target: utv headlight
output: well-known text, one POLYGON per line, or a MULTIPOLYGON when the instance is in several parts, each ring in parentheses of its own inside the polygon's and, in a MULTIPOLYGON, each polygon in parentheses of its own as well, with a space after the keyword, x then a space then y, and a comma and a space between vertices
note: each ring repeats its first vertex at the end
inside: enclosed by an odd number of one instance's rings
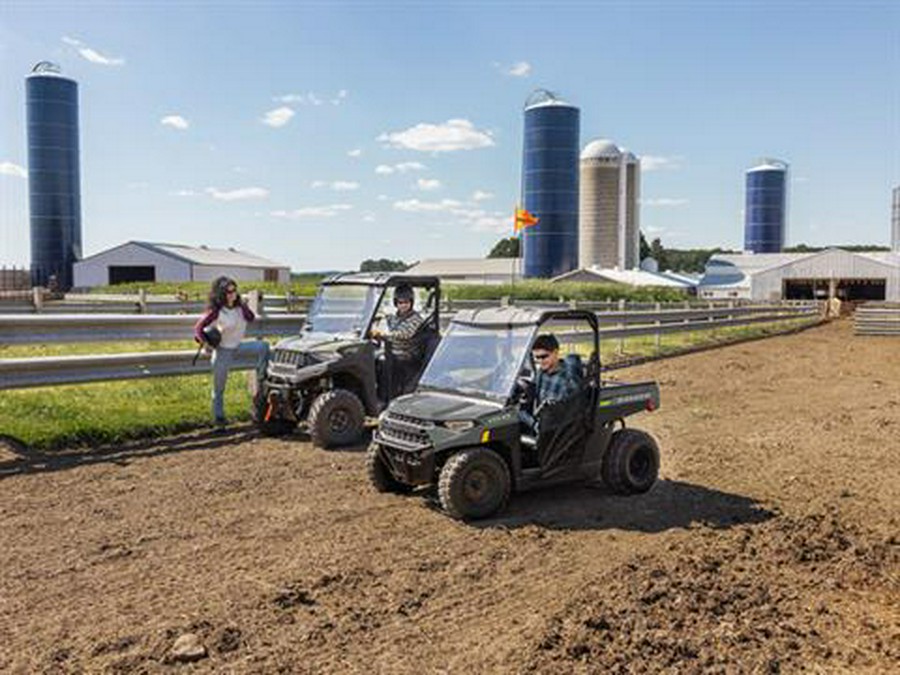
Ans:
POLYGON ((469 420, 450 420, 444 422, 443 426, 449 430, 458 432, 465 431, 474 427, 476 422, 469 420))

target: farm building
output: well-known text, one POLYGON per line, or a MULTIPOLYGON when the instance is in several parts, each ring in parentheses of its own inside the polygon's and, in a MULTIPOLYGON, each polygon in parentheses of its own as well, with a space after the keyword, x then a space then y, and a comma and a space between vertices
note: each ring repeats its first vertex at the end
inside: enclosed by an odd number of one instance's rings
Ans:
POLYGON ((553 278, 553 283, 568 281, 575 282, 618 283, 638 287, 661 287, 693 292, 697 285, 697 279, 684 274, 679 274, 671 272, 657 272, 641 269, 635 269, 621 270, 616 268, 606 269, 607 268, 591 267, 578 269, 553 278))
POLYGON ((131 241, 87 257, 74 264, 74 287, 84 287, 131 282, 149 282, 211 281, 222 275, 229 276, 239 281, 270 281, 280 283, 289 283, 290 271, 288 266, 251 254, 233 249, 217 249, 204 246, 194 247, 185 245, 131 241))
POLYGON ((455 259, 426 259, 413 265, 406 273, 418 275, 437 276, 443 283, 464 284, 501 284, 521 279, 521 259, 509 258, 459 258, 455 259))
POLYGON ((844 300, 881 300, 900 301, 900 254, 893 252, 852 252, 836 248, 830 248, 823 251, 810 253, 717 254, 710 258, 698 289, 698 297, 706 299, 740 298, 758 300, 803 299, 825 299, 836 296, 844 300))

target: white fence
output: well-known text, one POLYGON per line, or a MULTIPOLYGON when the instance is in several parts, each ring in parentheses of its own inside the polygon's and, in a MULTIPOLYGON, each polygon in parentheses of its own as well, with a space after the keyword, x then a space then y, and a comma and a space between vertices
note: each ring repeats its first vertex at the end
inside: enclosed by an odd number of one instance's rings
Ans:
POLYGON ((856 309, 854 319, 855 335, 865 335, 900 336, 900 303, 872 302, 861 306, 856 309))
MULTIPOLYGON (((189 374, 207 371, 209 362, 204 359, 192 366, 193 350, 180 350, 103 355, 64 356, 0 359, 0 390, 29 387, 189 374)), ((18 345, 65 344, 79 342, 189 340, 196 316, 180 315, 90 314, 58 315, 0 315, 0 344, 18 345)), ((819 304, 780 303, 759 305, 665 308, 657 303, 652 310, 597 312, 601 330, 601 340, 656 335, 658 347, 661 335, 773 323, 810 324, 822 320, 819 304)), ((263 315, 250 326, 249 335, 274 337, 298 334, 305 317, 299 314, 263 315)), ((248 369, 253 366, 253 354, 240 351, 234 367, 248 369)), ((588 332, 562 336, 569 342, 593 339, 588 332)))

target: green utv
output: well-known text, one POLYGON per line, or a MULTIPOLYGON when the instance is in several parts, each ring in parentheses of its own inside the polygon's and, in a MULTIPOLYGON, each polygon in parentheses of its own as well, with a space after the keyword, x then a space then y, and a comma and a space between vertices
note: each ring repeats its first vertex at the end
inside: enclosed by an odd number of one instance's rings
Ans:
POLYGON ((278 341, 270 354, 265 377, 259 384, 252 411, 254 421, 262 434, 273 436, 290 434, 301 422, 305 424, 314 443, 325 448, 354 444, 362 439, 368 418, 375 418, 397 394, 413 389, 421 371, 440 339, 440 286, 436 277, 386 273, 344 274, 332 276, 321 283, 300 335, 278 341), (393 309, 389 298, 398 285, 411 287, 415 296, 414 307, 424 320, 420 328, 423 356, 416 373, 405 373, 406 382, 401 381, 389 342, 380 342, 371 335, 393 309))
POLYGON ((618 494, 636 494, 648 491, 658 478, 659 448, 650 434, 625 427, 624 417, 659 406, 659 388, 655 382, 628 384, 600 381, 598 318, 591 312, 504 307, 458 312, 418 382, 416 392, 396 398, 382 414, 367 455, 367 473, 377 491, 407 493, 417 486, 436 486, 440 504, 449 515, 462 520, 488 517, 504 507, 511 492, 572 481, 601 482, 618 494), (534 407, 534 365, 530 349, 537 335, 544 332, 554 333, 561 344, 590 341, 594 344, 585 368, 576 354, 566 356, 566 367, 574 368, 582 383, 578 393, 565 399, 534 407), (520 421, 520 409, 533 413, 537 431, 520 421))

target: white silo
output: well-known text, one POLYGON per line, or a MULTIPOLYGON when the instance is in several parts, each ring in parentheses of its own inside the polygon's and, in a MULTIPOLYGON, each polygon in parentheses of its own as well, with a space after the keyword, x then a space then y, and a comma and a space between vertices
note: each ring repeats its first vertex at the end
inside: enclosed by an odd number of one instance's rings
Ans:
POLYGON ((624 152, 608 139, 599 139, 588 144, 581 153, 580 162, 579 227, 579 266, 584 269, 590 267, 628 269, 635 268, 639 262, 639 222, 638 203, 640 188, 640 162, 631 152, 624 152))

